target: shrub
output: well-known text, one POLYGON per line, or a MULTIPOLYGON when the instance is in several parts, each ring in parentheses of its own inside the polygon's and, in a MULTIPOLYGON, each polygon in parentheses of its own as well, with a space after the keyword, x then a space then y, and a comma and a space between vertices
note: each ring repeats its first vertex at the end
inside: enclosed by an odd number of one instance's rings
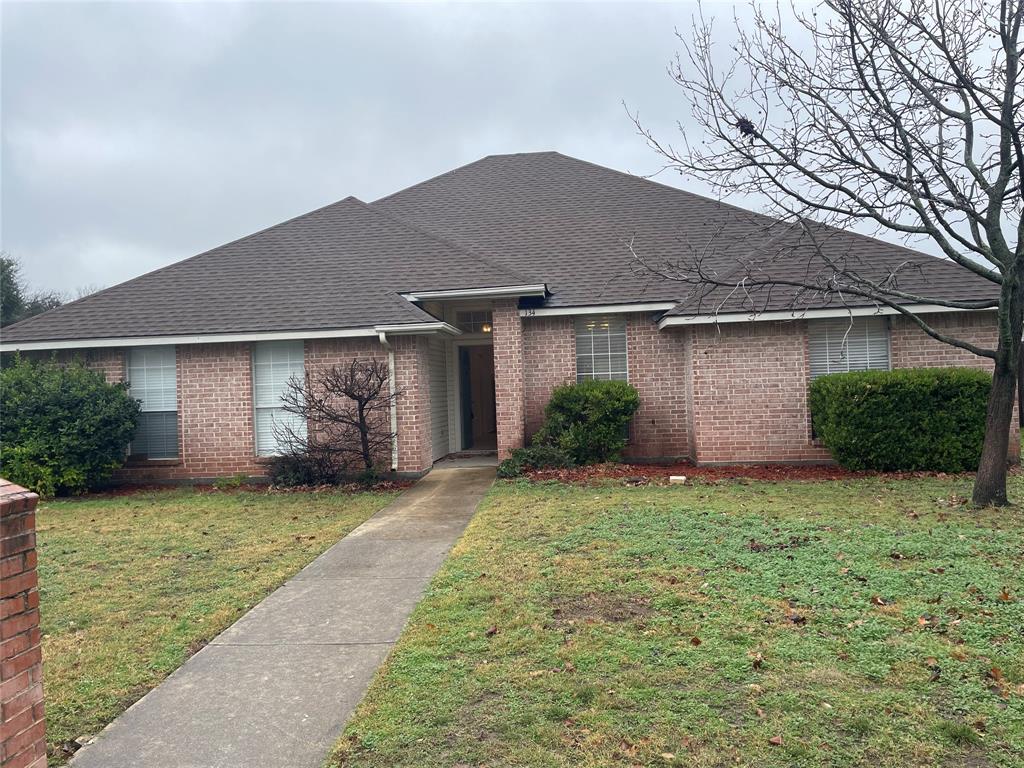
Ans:
POLYGON ((108 480, 114 470, 123 464, 126 448, 136 428, 140 404, 129 396, 125 384, 108 384, 102 375, 77 363, 64 366, 53 361, 37 362, 17 358, 0 372, 0 412, 2 416, 2 438, 0 442, 0 472, 8 479, 43 495, 78 493, 94 488, 108 480))
POLYGON ((510 457, 501 462, 497 470, 498 477, 505 478, 511 478, 519 476, 528 470, 539 469, 565 468, 573 466, 573 461, 565 452, 555 446, 545 445, 534 445, 529 447, 516 449, 511 453, 510 457))
POLYGON ((545 410, 545 422, 535 437, 534 444, 558 447, 576 464, 587 464, 617 460, 626 443, 628 423, 639 407, 639 397, 635 388, 623 381, 591 380, 556 388, 545 410))
POLYGON ((298 452, 283 454, 269 458, 267 472, 271 483, 276 486, 287 487, 329 485, 336 484, 338 480, 337 472, 331 467, 325 466, 323 462, 317 461, 308 453, 298 452))
POLYGON ((370 486, 382 479, 380 473, 375 470, 367 470, 355 471, 347 467, 338 467, 335 454, 306 450, 299 450, 270 458, 268 462, 268 476, 272 484, 279 487, 290 487, 335 485, 352 482, 370 486))
POLYGON ((813 381, 810 388, 810 406, 816 434, 841 466, 854 470, 959 472, 976 470, 980 459, 985 427, 987 401, 992 377, 983 371, 963 368, 909 369, 890 371, 869 371, 828 375, 813 381))

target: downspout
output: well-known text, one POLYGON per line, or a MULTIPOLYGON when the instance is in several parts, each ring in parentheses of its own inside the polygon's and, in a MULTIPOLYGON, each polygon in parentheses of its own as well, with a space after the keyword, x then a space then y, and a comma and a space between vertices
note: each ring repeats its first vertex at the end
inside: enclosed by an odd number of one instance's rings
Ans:
POLYGON ((378 337, 381 344, 387 351, 388 358, 389 385, 391 398, 390 409, 390 430, 393 435, 391 454, 391 469, 394 473, 398 467, 398 417, 396 391, 396 375, 395 356, 393 348, 388 340, 384 331, 378 331, 378 337))

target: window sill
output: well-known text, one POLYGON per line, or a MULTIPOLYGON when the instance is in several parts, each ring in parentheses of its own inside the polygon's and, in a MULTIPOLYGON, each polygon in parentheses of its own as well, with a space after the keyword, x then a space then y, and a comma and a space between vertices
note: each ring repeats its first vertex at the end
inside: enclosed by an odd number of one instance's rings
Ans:
POLYGON ((124 465, 125 468, 167 467, 182 466, 183 462, 180 458, 162 459, 129 458, 124 465))

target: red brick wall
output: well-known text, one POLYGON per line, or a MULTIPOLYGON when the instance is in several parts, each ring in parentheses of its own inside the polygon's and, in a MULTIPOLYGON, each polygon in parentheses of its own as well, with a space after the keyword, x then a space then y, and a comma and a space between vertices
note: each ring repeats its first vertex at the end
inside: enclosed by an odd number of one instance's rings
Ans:
POLYGON ((692 404, 695 460, 701 463, 787 461, 824 461, 830 458, 826 449, 812 445, 807 400, 808 371, 806 322, 759 322, 694 326, 692 330, 692 404))
POLYGON ((43 695, 41 637, 39 626, 39 596, 37 585, 35 539, 35 509, 39 497, 0 478, 0 764, 7 768, 42 768, 46 765, 45 722, 43 695))
POLYGON ((661 331, 647 314, 634 314, 627 319, 627 349, 629 382, 637 389, 640 399, 640 406, 632 422, 626 456, 632 458, 683 458, 690 457, 688 369, 687 365, 689 334, 685 329, 670 329, 661 331))
POLYGON ((573 317, 542 317, 538 318, 524 318, 523 323, 523 397, 525 409, 525 436, 528 440, 543 423, 544 409, 555 387, 576 382, 575 338, 573 317))
POLYGON ((426 336, 395 336, 390 339, 395 355, 396 380, 400 394, 397 404, 398 416, 398 471, 413 473, 425 471, 432 466, 431 423, 428 344, 426 336))
MULTIPOLYGON (((991 372, 993 364, 991 360, 941 342, 927 335, 912 321, 903 317, 891 317, 891 367, 896 368, 925 367, 975 367, 991 372)), ((945 313, 939 314, 922 315, 923 320, 940 332, 983 347, 994 347, 996 340, 996 319, 994 313, 945 313)))
MULTIPOLYGON (((700 462, 820 461, 829 459, 827 451, 811 442, 807 399, 808 370, 806 322, 724 324, 659 331, 647 315, 630 315, 627 326, 630 380, 640 393, 642 406, 634 421, 627 455, 637 458, 664 458, 688 456, 700 462)), ((263 474, 263 466, 254 455, 250 352, 247 343, 179 346, 179 432, 182 442, 182 459, 174 464, 122 470, 117 477, 139 479, 201 478, 239 473, 263 474)), ((514 300, 495 301, 493 316, 499 455, 504 457, 540 427, 545 406, 555 385, 575 381, 575 346, 573 317, 520 318, 514 300)), ((426 337, 396 336, 391 339, 396 355, 397 385, 404 391, 398 405, 399 471, 420 473, 431 466, 428 357, 426 337)), ((988 368, 991 363, 928 338, 906 319, 892 319, 892 367, 964 365, 988 368)), ((376 339, 308 340, 305 355, 309 367, 349 361, 354 356, 386 356, 376 339)), ((991 315, 950 314, 931 316, 931 321, 949 332, 983 344, 992 342, 994 331, 991 315)), ((81 357, 113 380, 124 377, 124 350, 90 350, 81 357)))
POLYGON ((248 343, 177 345, 179 459, 126 466, 115 474, 115 479, 160 480, 210 478, 240 474, 259 476, 265 473, 264 464, 255 457, 255 437, 253 420, 251 351, 248 343))
POLYGON ((523 446, 525 425, 524 408, 524 341, 523 324, 518 312, 516 300, 507 299, 495 301, 493 308, 492 325, 495 376, 498 458, 503 459, 509 455, 512 449, 523 446))
MULTIPOLYGON (((254 476, 265 475, 265 463, 255 456, 255 439, 253 419, 251 349, 248 343, 178 345, 177 350, 179 459, 126 466, 114 474, 117 480, 163 480, 211 478, 242 473, 254 476)), ((405 391, 398 408, 399 454, 399 472, 419 472, 431 467, 429 390, 425 337, 398 336, 391 339, 395 349, 398 386, 405 391)), ((386 360, 386 352, 376 338, 307 340, 305 354, 307 369, 334 364, 346 364, 354 358, 386 360)), ((109 382, 125 379, 125 350, 100 349, 61 353, 59 360, 81 359, 89 366, 104 372, 109 382)))

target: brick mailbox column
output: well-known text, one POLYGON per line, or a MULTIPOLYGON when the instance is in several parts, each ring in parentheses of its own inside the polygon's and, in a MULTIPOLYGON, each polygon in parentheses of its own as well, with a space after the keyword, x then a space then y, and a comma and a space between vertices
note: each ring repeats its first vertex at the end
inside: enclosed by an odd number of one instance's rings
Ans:
POLYGON ((35 545, 35 512, 38 496, 0 478, 0 767, 5 768, 46 768, 46 753, 42 674, 35 545))

